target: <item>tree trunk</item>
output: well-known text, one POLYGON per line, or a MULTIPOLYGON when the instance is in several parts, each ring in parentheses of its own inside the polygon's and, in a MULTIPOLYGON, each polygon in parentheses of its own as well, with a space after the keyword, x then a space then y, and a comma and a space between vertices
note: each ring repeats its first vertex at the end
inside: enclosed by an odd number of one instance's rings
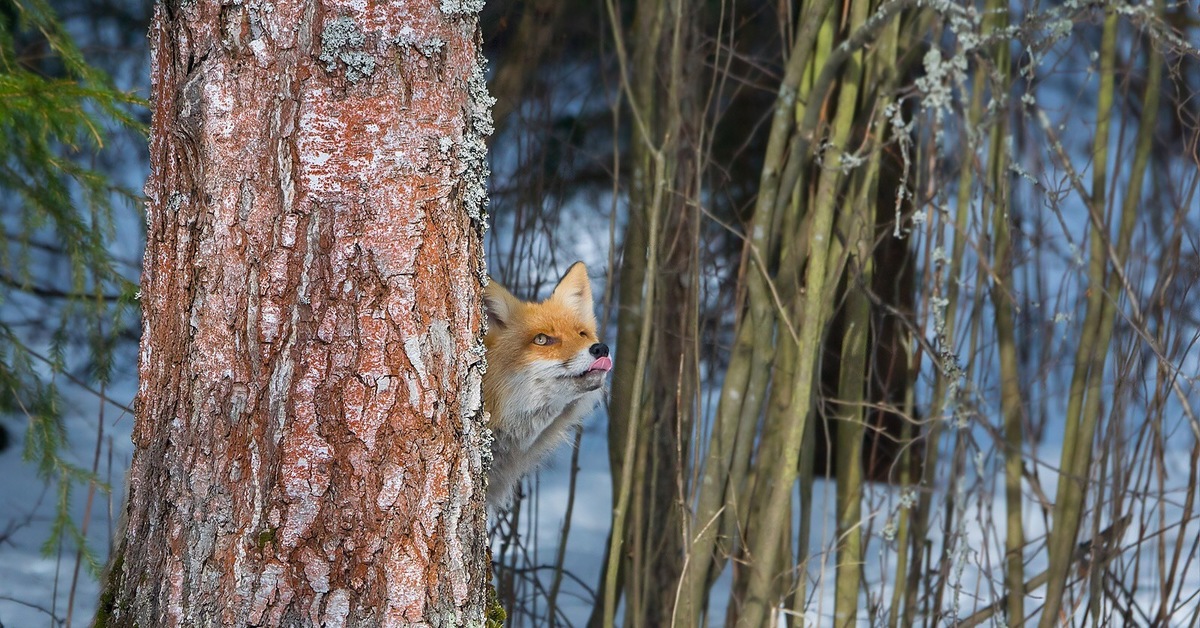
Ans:
POLYGON ((480 399, 482 234, 487 170, 483 140, 492 126, 478 47, 477 2, 290 2, 253 5, 186 0, 156 4, 152 38, 154 75, 147 241, 141 294, 144 319, 127 522, 106 583, 97 625, 378 625, 483 623, 487 571, 483 475, 486 448, 480 399))

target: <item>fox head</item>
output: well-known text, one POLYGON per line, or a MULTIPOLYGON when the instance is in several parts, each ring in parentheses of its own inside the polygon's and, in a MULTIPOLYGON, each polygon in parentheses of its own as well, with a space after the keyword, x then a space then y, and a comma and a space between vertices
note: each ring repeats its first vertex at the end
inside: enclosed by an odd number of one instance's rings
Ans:
POLYGON ((517 415, 558 413, 570 403, 591 392, 600 390, 612 365, 608 346, 598 340, 593 298, 586 267, 581 261, 572 266, 558 283, 549 298, 540 302, 525 302, 515 297, 498 283, 492 282, 485 288, 484 298, 490 327, 485 337, 489 365, 484 378, 485 404, 491 413, 493 426, 517 415))

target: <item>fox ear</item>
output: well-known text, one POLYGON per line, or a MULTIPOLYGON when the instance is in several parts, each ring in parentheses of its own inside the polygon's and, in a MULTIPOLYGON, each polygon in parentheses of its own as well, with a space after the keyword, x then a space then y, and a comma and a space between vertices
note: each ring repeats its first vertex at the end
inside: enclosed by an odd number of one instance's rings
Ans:
POLYGON ((558 301, 573 310, 584 320, 594 323, 594 307, 592 293, 585 263, 575 262, 569 269, 556 286, 552 294, 551 299, 558 301))
POLYGON ((491 281, 484 289, 484 307, 488 320, 489 326, 497 328, 506 327, 514 314, 519 301, 500 284, 495 281, 491 281))

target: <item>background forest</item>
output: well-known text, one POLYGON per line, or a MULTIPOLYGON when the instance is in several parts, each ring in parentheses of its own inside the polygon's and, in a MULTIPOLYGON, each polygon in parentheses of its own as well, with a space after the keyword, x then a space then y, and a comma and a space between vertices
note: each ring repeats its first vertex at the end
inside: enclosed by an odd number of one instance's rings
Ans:
MULTIPOLYGON (((497 2, 487 3, 481 20, 495 106, 488 269, 518 296, 542 296, 574 260, 588 262, 616 365, 609 404, 555 460, 529 481, 516 508, 492 523, 496 586, 512 625, 1016 625, 1197 625, 1200 621, 1200 419, 1200 302, 1192 290, 1200 279, 1200 20, 1195 3, 894 0, 497 2)), ((128 464, 138 336, 136 288, 145 231, 136 194, 144 178, 149 2, 0 0, 0 475, 0 624, 83 624, 90 619, 128 464)))

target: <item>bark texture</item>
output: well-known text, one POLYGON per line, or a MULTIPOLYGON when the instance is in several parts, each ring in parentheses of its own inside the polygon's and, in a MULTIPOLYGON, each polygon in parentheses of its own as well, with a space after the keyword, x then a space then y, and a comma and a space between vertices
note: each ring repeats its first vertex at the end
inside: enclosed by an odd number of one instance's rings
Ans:
POLYGON ((477 2, 292 0, 239 4, 188 0, 156 4, 152 36, 154 74, 147 245, 142 290, 144 321, 127 524, 107 581, 98 624, 152 626, 481 624, 484 618, 487 565, 483 479, 486 451, 481 405, 481 233, 487 171, 483 139, 492 129, 478 43, 477 2))

